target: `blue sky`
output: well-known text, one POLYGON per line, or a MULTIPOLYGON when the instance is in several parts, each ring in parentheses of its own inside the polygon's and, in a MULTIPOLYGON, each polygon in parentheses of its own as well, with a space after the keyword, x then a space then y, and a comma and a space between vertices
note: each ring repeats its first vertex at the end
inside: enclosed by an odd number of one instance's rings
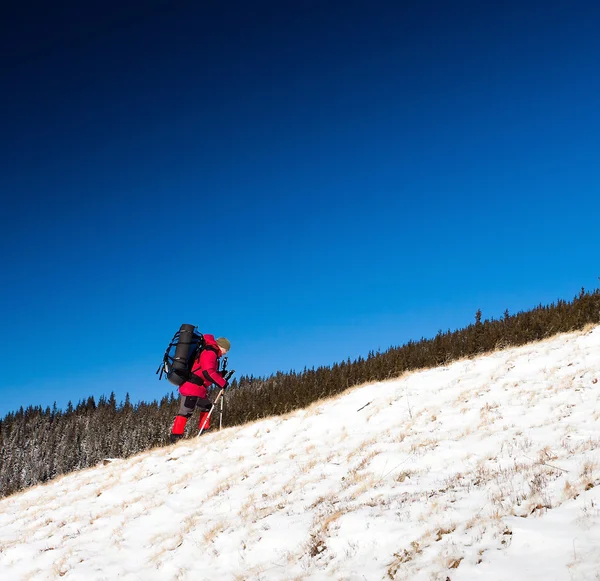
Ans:
POLYGON ((58 405, 114 391, 120 401, 128 390, 133 401, 158 399, 172 389, 153 374, 173 333, 185 322, 231 340, 230 364, 239 374, 258 375, 328 364, 471 323, 478 308, 486 319, 576 295, 580 288, 594 289, 598 282, 600 147, 598 4, 594 2, 502 2, 256 1, 62 3, 60 8, 40 2, 3 7, 0 15, 2 66, 0 154, 2 300, 0 416, 23 405, 58 405))

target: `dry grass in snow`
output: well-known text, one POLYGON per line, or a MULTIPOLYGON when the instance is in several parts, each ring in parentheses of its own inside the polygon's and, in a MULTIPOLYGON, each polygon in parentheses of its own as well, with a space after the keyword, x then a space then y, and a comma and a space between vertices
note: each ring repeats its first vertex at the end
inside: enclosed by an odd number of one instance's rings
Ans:
POLYGON ((0 578, 13 580, 80 579, 99 580, 324 580, 497 581, 515 580, 600 581, 600 327, 407 375, 394 381, 364 386, 292 414, 222 431, 64 477, 0 501, 0 578))

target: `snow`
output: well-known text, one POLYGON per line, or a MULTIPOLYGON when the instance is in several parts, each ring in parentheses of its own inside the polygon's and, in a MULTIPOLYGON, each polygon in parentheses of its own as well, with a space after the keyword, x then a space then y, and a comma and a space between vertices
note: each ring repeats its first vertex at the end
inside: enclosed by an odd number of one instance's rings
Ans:
POLYGON ((505 350, 439 368, 411 373, 395 380, 362 386, 298 412, 216 432, 66 476, 0 501, 0 578, 14 580, 224 580, 314 580, 507 581, 600 581, 600 326, 531 345, 505 350))

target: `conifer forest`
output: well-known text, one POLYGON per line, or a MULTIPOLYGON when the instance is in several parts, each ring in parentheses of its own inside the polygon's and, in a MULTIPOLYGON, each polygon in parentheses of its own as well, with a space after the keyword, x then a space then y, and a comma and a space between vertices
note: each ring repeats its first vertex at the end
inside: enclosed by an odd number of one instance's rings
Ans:
MULTIPOLYGON (((287 373, 278 372, 268 377, 257 378, 242 375, 232 383, 226 394, 222 426, 233 426, 305 407, 316 400, 338 394, 351 386, 397 377, 407 371, 444 365, 461 358, 472 357, 506 347, 522 345, 600 322, 600 289, 588 293, 583 289, 572 301, 560 301, 514 314, 507 312, 499 319, 484 319, 481 311, 476 311, 473 323, 459 330, 439 331, 434 338, 423 338, 380 352, 371 352, 364 358, 339 362, 328 366, 287 373)), ((114 393, 96 400, 91 396, 65 409, 31 406, 10 413, 0 420, 0 498, 63 474, 93 466, 108 458, 125 458, 154 447, 167 445, 170 427, 178 408, 178 395, 172 391, 159 401, 131 403, 128 395, 124 402, 117 402, 114 393)), ((190 420, 188 438, 196 435, 196 423, 190 420)), ((213 392, 208 395, 213 399, 217 394, 213 392)))

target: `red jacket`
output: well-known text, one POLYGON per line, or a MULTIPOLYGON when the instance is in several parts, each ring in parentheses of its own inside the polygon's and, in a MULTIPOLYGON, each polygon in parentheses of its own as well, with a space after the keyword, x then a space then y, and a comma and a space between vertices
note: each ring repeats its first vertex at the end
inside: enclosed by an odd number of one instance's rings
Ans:
POLYGON ((207 388, 214 383, 219 387, 226 387, 227 383, 219 371, 220 350, 213 335, 204 334, 205 347, 195 361, 192 367, 192 372, 205 382, 202 386, 189 382, 184 382, 179 388, 180 394, 184 396, 195 396, 207 398, 207 388))

